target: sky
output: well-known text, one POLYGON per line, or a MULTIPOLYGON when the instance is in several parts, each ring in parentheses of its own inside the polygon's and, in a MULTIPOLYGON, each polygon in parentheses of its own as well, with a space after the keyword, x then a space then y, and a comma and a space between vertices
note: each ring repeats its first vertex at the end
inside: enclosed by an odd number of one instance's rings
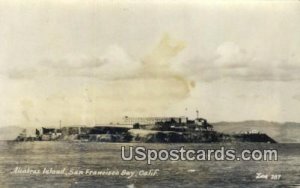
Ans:
POLYGON ((210 122, 225 121, 261 120, 285 122, 290 121, 300 122, 300 1, 213 1, 142 1, 97 1, 93 0, 81 1, 57 0, 33 1, 0 0, 0 126, 18 125, 25 126, 57 125, 61 119, 63 125, 93 125, 98 123, 115 122, 126 116, 132 117, 143 116, 188 116, 195 119, 197 109, 202 117, 207 118, 210 122))

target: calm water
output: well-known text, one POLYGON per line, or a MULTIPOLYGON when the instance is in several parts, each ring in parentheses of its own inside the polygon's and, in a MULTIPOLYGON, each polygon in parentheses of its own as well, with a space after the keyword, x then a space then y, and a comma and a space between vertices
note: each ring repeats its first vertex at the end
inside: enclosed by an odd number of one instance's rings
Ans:
MULTIPOLYGON (((67 187, 145 187, 290 187, 300 187, 300 144, 233 144, 222 144, 228 148, 242 149, 247 148, 253 149, 272 148, 278 149, 279 161, 261 161, 257 162, 253 161, 195 161, 191 162, 183 161, 159 161, 149 165, 141 161, 121 161, 121 147, 125 144, 108 143, 94 143, 48 142, 26 142, 22 143, 6 142, 0 142, 0 187, 67 187), (158 175, 152 176, 137 176, 131 177, 118 175, 112 176, 65 175, 56 175, 38 174, 34 175, 26 174, 10 174, 17 167, 35 169, 61 169, 84 170, 89 169, 101 171, 108 169, 121 172, 123 170, 140 172, 142 170, 159 169, 158 175), (281 174, 281 180, 259 179, 255 179, 257 171, 268 175, 281 174)), ((142 144, 150 149, 159 148, 163 149, 180 148, 184 144, 142 144)), ((201 149, 208 148, 218 148, 222 145, 216 144, 185 144, 185 148, 201 149)), ((133 146, 137 144, 126 144, 133 146)))

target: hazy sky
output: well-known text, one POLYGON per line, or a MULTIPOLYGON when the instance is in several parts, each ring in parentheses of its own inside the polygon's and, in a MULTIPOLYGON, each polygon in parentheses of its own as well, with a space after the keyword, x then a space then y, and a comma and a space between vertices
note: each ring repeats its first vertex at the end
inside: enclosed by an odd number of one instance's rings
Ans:
POLYGON ((201 115, 211 121, 236 121, 252 119, 260 119, 276 121, 300 121, 300 1, 246 1, 242 3, 235 3, 231 1, 211 3, 191 1, 142 1, 82 1, 17 1, 5 0, 0 2, 0 126, 15 125, 33 126, 48 125, 57 125, 60 119, 65 124, 84 124, 91 125, 95 123, 108 122, 126 116, 170 116, 187 115, 194 118, 197 108, 201 115))

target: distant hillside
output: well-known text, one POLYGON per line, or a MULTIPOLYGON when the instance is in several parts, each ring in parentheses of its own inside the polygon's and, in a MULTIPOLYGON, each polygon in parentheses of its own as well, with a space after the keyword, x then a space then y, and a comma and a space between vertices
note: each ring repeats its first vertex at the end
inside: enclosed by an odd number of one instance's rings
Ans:
POLYGON ((251 121, 235 122, 222 122, 212 123, 212 125, 214 125, 215 130, 222 132, 228 133, 232 133, 236 132, 236 133, 248 131, 252 130, 256 130, 260 132, 266 133, 271 137, 277 141, 281 143, 300 143, 300 123, 290 122, 283 123, 273 122, 263 121, 261 120, 257 121, 253 121, 249 120, 251 121))
MULTIPOLYGON (((24 128, 16 126, 7 126, 5 127, 0 127, 0 140, 14 140, 24 129, 24 128)), ((32 128, 27 128, 27 133, 28 135, 32 135, 34 134, 34 130, 36 129, 32 128)))

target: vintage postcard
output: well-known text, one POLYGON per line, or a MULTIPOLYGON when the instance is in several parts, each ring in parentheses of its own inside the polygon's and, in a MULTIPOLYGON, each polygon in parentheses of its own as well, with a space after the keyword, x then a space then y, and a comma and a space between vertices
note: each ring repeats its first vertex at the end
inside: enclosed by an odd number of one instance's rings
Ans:
POLYGON ((243 1, 125 0, 26 0, 0 0, 0 188, 64 188, 125 187, 130 188, 199 187, 203 188, 262 187, 300 187, 300 1, 243 1))

